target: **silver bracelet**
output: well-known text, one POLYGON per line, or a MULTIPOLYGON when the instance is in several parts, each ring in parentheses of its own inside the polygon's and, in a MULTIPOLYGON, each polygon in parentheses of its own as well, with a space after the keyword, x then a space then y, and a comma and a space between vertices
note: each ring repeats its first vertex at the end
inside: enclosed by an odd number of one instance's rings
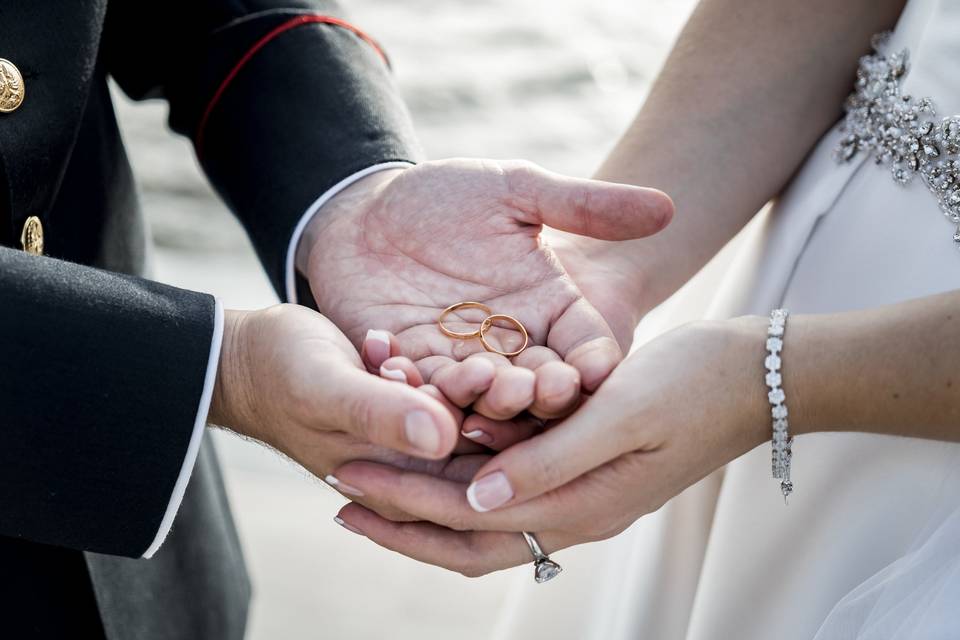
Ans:
POLYGON ((766 372, 765 381, 767 386, 773 424, 772 443, 772 474, 774 479, 781 480, 781 488, 785 501, 794 488, 791 479, 792 438, 789 434, 788 415, 785 393, 782 386, 781 355, 788 311, 784 309, 774 309, 770 315, 766 343, 767 355, 765 361, 766 372))

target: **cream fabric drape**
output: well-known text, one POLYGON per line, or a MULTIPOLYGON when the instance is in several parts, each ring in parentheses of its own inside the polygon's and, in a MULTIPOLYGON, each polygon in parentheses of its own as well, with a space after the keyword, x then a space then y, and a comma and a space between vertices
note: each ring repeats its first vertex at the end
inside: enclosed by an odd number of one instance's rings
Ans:
MULTIPOLYGON (((769 640, 948 637, 912 635, 872 609, 874 603, 888 604, 901 593, 917 604, 939 603, 941 609, 914 613, 914 620, 955 619, 955 633, 960 633, 960 602, 926 597, 921 587, 960 590, 960 544, 948 534, 960 530, 959 444, 848 433, 803 435, 794 443, 794 492, 787 507, 769 472, 769 445, 757 448, 691 488, 613 540, 556 554, 566 571, 559 579, 542 586, 518 580, 497 638, 709 640, 721 638, 769 640), (923 573, 932 566, 953 567, 934 578, 923 573)), ((841 136, 835 129, 824 136, 777 205, 761 213, 717 261, 640 328, 645 337, 688 318, 765 314, 780 305, 798 314, 862 309, 960 288, 960 252, 952 240, 953 228, 943 217, 934 198, 919 180, 905 187, 894 184, 889 171, 860 156, 853 164, 837 165, 830 154, 841 136)), ((941 116, 960 113, 960 1, 910 0, 889 43, 888 50, 910 49, 912 64, 903 86, 913 95, 932 97, 941 116)))

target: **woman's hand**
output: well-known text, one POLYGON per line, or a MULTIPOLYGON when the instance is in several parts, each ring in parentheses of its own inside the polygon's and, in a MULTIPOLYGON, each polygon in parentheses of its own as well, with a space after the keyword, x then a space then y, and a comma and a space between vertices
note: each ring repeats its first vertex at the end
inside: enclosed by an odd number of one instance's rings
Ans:
POLYGON ((714 470, 765 441, 769 431, 769 410, 762 378, 766 321, 761 318, 745 318, 726 322, 690 324, 658 338, 629 357, 576 413, 543 433, 510 447, 489 460, 474 456, 470 463, 479 467, 470 485, 366 462, 348 463, 335 472, 338 478, 363 491, 368 507, 346 505, 338 517, 380 545, 472 576, 530 561, 530 553, 517 531, 534 531, 547 552, 579 543, 611 537, 714 470), (425 522, 394 523, 377 514, 401 511, 425 522))

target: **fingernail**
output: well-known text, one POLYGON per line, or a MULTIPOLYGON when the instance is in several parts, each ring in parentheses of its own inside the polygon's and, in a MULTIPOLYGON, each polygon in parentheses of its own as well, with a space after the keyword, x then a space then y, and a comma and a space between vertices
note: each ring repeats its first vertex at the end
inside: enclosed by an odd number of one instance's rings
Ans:
POLYGON ((388 379, 406 383, 407 379, 405 372, 398 369, 389 369, 382 365, 380 367, 380 372, 381 376, 388 379))
POLYGON ((371 330, 367 332, 365 340, 366 352, 368 358, 373 365, 379 367, 384 361, 390 357, 390 337, 388 332, 380 330, 371 330))
POLYGON ((493 442, 493 437, 489 434, 482 430, 478 429, 468 432, 461 432, 463 436, 469 439, 482 444, 489 444, 493 442))
POLYGON ((365 534, 357 528, 348 523, 338 516, 334 516, 334 522, 351 532, 363 536, 365 534))
POLYGON ((440 433, 430 414, 421 410, 410 411, 405 418, 405 432, 408 442, 421 451, 432 455, 438 453, 440 442, 440 433))
POLYGON ((469 504, 476 512, 486 512, 501 506, 513 498, 514 492, 505 474, 499 471, 490 474, 471 484, 468 488, 466 493, 469 504))
POLYGON ((342 493, 354 496, 363 496, 364 494, 361 490, 351 485, 342 482, 333 475, 327 475, 324 479, 325 482, 342 493))

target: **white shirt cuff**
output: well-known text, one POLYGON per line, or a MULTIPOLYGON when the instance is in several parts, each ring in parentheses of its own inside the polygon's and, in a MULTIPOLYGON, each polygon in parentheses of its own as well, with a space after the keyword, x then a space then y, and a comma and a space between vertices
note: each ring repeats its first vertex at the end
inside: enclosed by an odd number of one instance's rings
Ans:
POLYGON ((286 296, 286 302, 297 303, 295 268, 295 256, 299 241, 307 225, 325 204, 340 192, 359 180, 377 172, 390 169, 409 167, 413 163, 402 161, 393 161, 370 166, 345 178, 330 188, 308 207, 296 226, 291 237, 286 256, 285 282, 286 296))
POLYGON ((224 329, 224 312, 220 300, 216 298, 215 307, 214 328, 204 383, 192 433, 181 469, 159 529, 153 541, 142 557, 149 559, 154 555, 166 539, 181 504, 197 458, 208 416, 218 368, 224 329))

